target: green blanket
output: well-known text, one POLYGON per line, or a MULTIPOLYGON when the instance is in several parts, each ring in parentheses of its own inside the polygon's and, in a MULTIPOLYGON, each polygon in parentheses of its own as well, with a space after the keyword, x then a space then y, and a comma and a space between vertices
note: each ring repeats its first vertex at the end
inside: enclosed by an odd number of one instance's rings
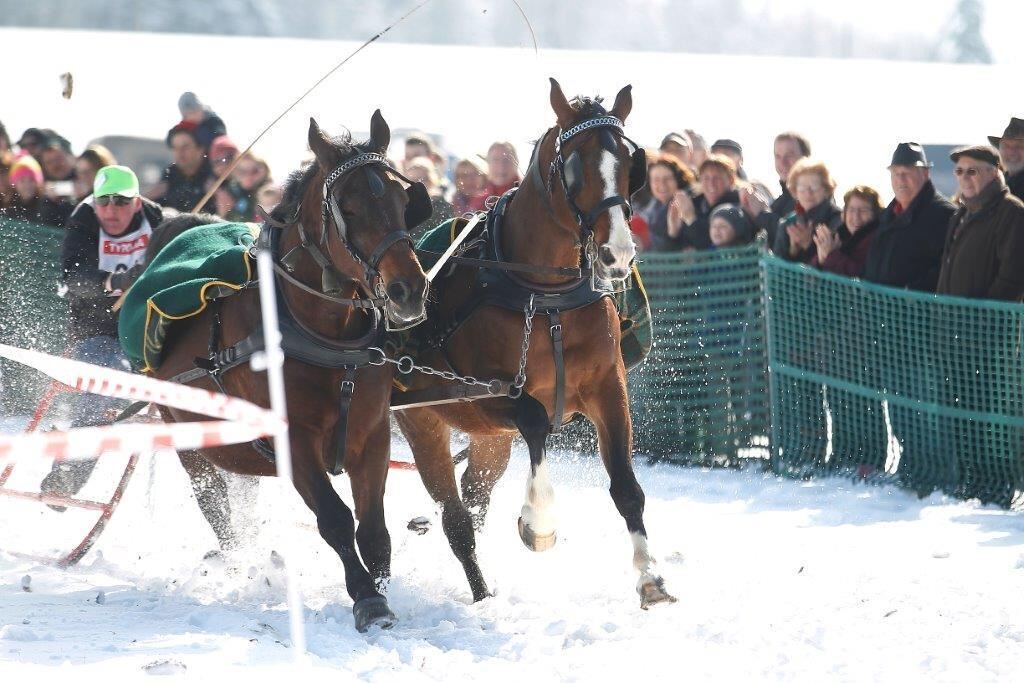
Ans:
POLYGON ((135 368, 147 373, 159 367, 167 330, 173 321, 191 317, 204 310, 208 301, 238 291, 253 275, 253 267, 247 255, 248 247, 258 233, 258 225, 247 223, 218 223, 194 227, 177 236, 156 255, 127 293, 119 317, 119 336, 122 347, 135 368))
MULTIPOLYGON (((614 298, 619 314, 622 331, 621 350, 627 371, 640 364, 650 352, 653 340, 653 330, 648 297, 638 270, 634 264, 631 277, 626 281, 626 289, 616 293, 614 298)), ((456 235, 456 231, 463 228, 466 223, 461 219, 450 219, 424 234, 416 244, 417 255, 424 269, 427 270, 434 265, 442 252, 449 246, 456 235)), ((400 347, 407 352, 415 346, 408 337, 395 341, 394 347, 400 347)), ((483 230, 482 221, 476 230, 483 230)))

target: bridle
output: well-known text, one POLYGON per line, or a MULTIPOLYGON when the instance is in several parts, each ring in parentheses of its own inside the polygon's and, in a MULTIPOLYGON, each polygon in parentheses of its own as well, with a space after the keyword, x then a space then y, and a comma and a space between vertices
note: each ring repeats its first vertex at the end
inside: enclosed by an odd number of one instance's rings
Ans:
MULTIPOLYGON (((321 208, 323 229, 319 245, 311 239, 299 219, 299 210, 290 218, 283 221, 272 218, 264 212, 265 226, 284 229, 294 225, 299 232, 300 243, 274 262, 275 270, 285 281, 310 294, 337 304, 364 310, 385 309, 389 298, 378 266, 388 250, 402 241, 414 245, 408 230, 430 216, 429 198, 422 184, 413 182, 391 166, 382 154, 371 152, 363 152, 342 163, 326 176, 323 182, 323 198, 321 208), (408 183, 409 204, 406 209, 405 226, 387 233, 369 256, 365 256, 348 237, 347 226, 333 192, 334 186, 358 168, 377 164, 408 183), (343 295, 343 276, 321 248, 326 242, 329 221, 333 223, 341 243, 349 255, 363 270, 372 295, 352 298, 343 295), (303 251, 309 254, 321 270, 321 291, 317 290, 296 279, 292 274, 303 251)), ((367 175, 372 193, 380 198, 384 192, 384 185, 379 176, 368 171, 367 175)), ((421 322, 422 318, 398 324, 384 315, 388 330, 405 329, 421 322)), ((257 241, 257 247, 273 247, 268 230, 262 230, 257 241)))
POLYGON ((585 120, 564 131, 559 128, 554 141, 554 157, 551 161, 545 188, 550 196, 553 190, 553 178, 557 175, 580 232, 580 241, 582 254, 581 263, 583 272, 589 271, 596 258, 596 245, 594 241, 594 226, 602 214, 617 206, 623 206, 627 222, 631 214, 631 206, 628 198, 616 193, 605 197, 588 212, 577 206, 576 197, 582 189, 583 179, 582 161, 577 150, 572 152, 567 159, 563 156, 563 146, 575 137, 587 131, 599 129, 601 133, 601 143, 603 148, 614 154, 618 150, 613 132, 631 148, 631 161, 629 181, 630 195, 642 187, 646 179, 646 158, 644 150, 624 133, 623 123, 616 117, 609 115, 600 115, 585 120))

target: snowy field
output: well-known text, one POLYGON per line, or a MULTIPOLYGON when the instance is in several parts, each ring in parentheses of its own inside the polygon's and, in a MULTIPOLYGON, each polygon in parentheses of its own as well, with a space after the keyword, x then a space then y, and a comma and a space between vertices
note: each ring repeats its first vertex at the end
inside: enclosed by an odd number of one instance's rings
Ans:
MULTIPOLYGON (((257 532, 250 549, 221 563, 200 560, 215 542, 193 502, 187 481, 171 454, 143 458, 121 506, 94 550, 76 567, 62 571, 0 553, 0 680, 121 680, 165 672, 203 681, 226 675, 269 681, 292 671, 283 569, 269 558, 273 549, 299 566, 310 657, 303 680, 698 680, 1005 681, 1017 679, 1024 646, 1024 516, 936 496, 922 501, 900 490, 853 485, 835 480, 794 483, 755 471, 715 471, 637 464, 647 496, 647 526, 667 585, 680 602, 643 613, 633 589, 630 542, 608 496, 606 477, 596 458, 555 455, 552 467, 560 523, 558 545, 546 554, 531 554, 514 531, 529 460, 520 448, 499 487, 480 546, 481 562, 497 596, 473 605, 464 576, 447 547, 436 511, 413 472, 391 471, 386 503, 394 547, 390 605, 402 621, 391 631, 355 632, 339 561, 314 531, 312 516, 279 481, 263 480, 248 513, 257 532), (434 523, 424 536, 406 530, 407 521, 423 514, 434 523)), ((39 552, 64 547, 91 522, 88 513, 71 511, 62 516, 34 503, 0 499, 0 547, 39 552)), ((84 494, 100 497, 124 461, 104 460, 84 494)), ((11 485, 30 487, 42 473, 19 465, 11 485)), ((405 444, 395 443, 396 457, 409 458, 405 444)), ((350 500, 344 475, 335 482, 350 500)))

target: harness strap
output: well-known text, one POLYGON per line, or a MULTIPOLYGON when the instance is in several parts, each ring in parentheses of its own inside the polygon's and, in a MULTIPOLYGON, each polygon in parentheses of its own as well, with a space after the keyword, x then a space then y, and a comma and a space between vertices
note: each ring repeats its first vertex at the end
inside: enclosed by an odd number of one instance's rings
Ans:
POLYGON ((333 436, 333 458, 328 464, 331 475, 337 475, 343 472, 347 441, 347 431, 349 412, 355 388, 355 380, 356 366, 346 366, 344 376, 340 384, 339 413, 333 436))
POLYGON ((361 310, 378 309, 384 307, 386 300, 384 297, 371 297, 354 299, 337 297, 326 294, 312 288, 290 275, 287 270, 275 262, 273 266, 276 273, 290 284, 305 292, 339 305, 353 307, 361 310))
POLYGON ((375 270, 377 269, 381 260, 388 249, 396 243, 400 241, 406 241, 412 246, 413 240, 409 233, 404 230, 398 230, 390 233, 383 238, 369 258, 369 264, 375 270))
POLYGON ((563 418, 565 399, 565 369, 561 321, 559 312, 556 308, 547 311, 550 324, 550 332, 553 348, 553 357, 555 369, 555 393, 554 406, 550 433, 555 434, 561 430, 563 418))

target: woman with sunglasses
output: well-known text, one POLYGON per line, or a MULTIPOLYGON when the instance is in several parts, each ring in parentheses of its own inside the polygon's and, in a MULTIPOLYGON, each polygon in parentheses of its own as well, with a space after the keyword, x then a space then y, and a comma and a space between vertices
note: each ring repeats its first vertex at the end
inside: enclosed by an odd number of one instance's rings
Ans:
MULTIPOLYGON (((110 308, 143 267, 146 247, 163 217, 160 205, 140 196, 138 179, 133 171, 125 166, 111 165, 98 170, 93 185, 93 194, 77 205, 68 221, 62 251, 62 288, 69 305, 68 337, 71 343, 70 358, 106 367, 131 371, 118 339, 118 317, 110 308)), ((56 463, 41 485, 43 493, 74 494, 84 485, 96 461, 56 463)), ((116 399, 85 393, 78 395, 71 427, 102 425, 108 422, 108 412, 120 404, 116 399)))

